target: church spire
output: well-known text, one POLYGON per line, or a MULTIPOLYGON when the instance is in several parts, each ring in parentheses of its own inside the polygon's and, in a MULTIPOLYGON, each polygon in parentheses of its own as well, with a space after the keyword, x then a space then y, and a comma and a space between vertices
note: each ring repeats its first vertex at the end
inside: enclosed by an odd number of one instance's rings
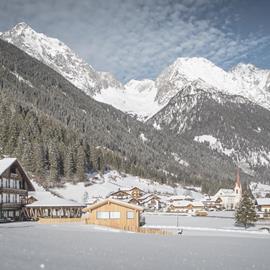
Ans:
POLYGON ((241 187, 240 176, 240 171, 239 167, 237 167, 236 176, 236 178, 235 185, 239 187, 240 188, 241 187))

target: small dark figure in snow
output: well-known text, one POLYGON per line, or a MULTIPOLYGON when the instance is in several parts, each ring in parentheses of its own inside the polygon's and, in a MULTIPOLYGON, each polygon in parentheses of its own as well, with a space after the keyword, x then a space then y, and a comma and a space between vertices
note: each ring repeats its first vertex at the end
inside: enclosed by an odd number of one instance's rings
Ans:
POLYGON ((177 234, 180 235, 184 234, 183 233, 183 229, 179 229, 181 230, 178 230, 177 234))

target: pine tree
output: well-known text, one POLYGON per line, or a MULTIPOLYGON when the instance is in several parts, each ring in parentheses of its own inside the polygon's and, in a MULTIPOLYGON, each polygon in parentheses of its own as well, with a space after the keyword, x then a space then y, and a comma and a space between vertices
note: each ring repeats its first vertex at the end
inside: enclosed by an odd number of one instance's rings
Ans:
POLYGON ((50 179, 53 181, 58 181, 59 177, 58 164, 58 152, 55 144, 51 144, 49 148, 49 154, 50 172, 50 179))
POLYGON ((247 192, 244 192, 238 208, 236 211, 235 216, 236 223, 239 224, 244 225, 246 229, 248 225, 250 225, 254 224, 257 220, 255 205, 250 197, 247 192))
POLYGON ((25 168, 29 171, 33 172, 33 157, 31 143, 29 141, 25 141, 24 150, 23 148, 22 162, 25 168))
POLYGON ((82 146, 80 146, 77 153, 77 157, 76 170, 76 174, 79 181, 84 181, 85 179, 85 155, 84 150, 82 146))
POLYGON ((43 145, 41 142, 39 142, 34 144, 33 154, 34 160, 35 174, 41 177, 44 177, 45 173, 45 160, 44 162, 45 157, 43 145))
POLYGON ((75 170, 75 166, 73 154, 73 153, 71 146, 67 151, 66 155, 65 156, 64 170, 65 176, 68 180, 72 180, 74 175, 75 170))

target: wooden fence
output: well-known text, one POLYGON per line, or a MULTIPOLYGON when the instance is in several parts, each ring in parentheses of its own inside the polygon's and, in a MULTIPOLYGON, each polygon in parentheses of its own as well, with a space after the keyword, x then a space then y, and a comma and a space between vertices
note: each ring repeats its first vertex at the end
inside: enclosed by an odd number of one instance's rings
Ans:
POLYGON ((167 236, 169 235, 173 235, 173 232, 171 231, 159 228, 154 228, 140 227, 139 230, 140 233, 149 234, 155 234, 167 236))
POLYGON ((38 221, 38 223, 43 224, 54 224, 71 223, 79 223, 83 221, 81 218, 39 218, 38 221))

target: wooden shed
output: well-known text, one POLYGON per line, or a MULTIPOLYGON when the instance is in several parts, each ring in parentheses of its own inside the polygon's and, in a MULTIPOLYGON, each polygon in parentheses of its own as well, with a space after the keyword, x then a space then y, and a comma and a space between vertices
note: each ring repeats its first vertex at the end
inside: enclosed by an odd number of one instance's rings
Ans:
POLYGON ((88 213, 86 220, 85 218, 87 224, 92 224, 106 226, 119 229, 133 231, 139 231, 140 223, 140 216, 143 208, 137 205, 132 204, 118 200, 109 198, 83 209, 83 211, 88 213))

